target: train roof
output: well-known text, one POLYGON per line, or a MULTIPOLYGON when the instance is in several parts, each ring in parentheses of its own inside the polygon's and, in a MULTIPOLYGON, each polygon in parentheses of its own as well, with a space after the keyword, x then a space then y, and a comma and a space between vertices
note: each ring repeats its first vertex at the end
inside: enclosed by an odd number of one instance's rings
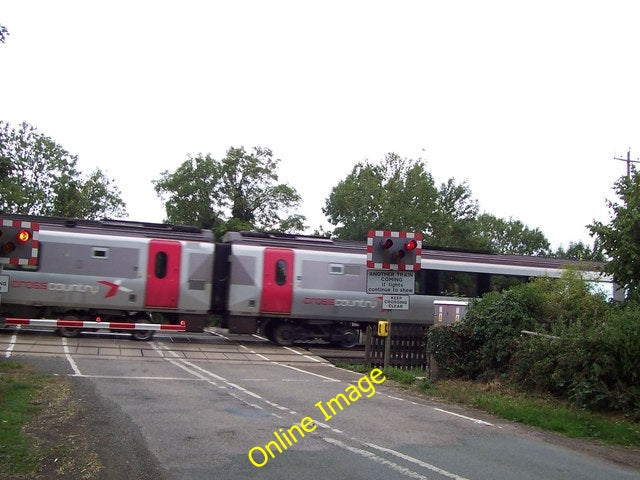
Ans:
MULTIPOLYGON (((465 250, 431 246, 423 244, 422 253, 422 259, 428 261, 481 264, 488 265, 507 265, 517 267, 525 267, 538 268, 550 270, 554 269, 573 268, 590 271, 601 271, 605 264, 604 262, 586 261, 580 261, 550 257, 507 254, 499 254, 474 250, 465 250)), ((358 254, 366 254, 366 242, 348 241, 315 236, 258 232, 228 232, 221 241, 228 243, 327 251, 337 251, 358 254)))
POLYGON ((209 230, 202 229, 197 227, 166 224, 113 219, 90 220, 60 217, 8 214, 0 214, 0 218, 24 221, 37 222, 42 230, 75 232, 86 234, 92 234, 170 239, 206 242, 212 243, 214 239, 213 233, 209 230))

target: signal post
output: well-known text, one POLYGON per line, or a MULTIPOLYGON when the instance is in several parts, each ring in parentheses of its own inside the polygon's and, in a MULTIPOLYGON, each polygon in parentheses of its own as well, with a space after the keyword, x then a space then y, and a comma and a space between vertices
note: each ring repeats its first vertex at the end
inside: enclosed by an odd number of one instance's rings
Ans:
POLYGON ((410 295, 414 295, 415 277, 415 271, 421 269, 422 233, 369 230, 367 240, 367 294, 382 294, 383 300, 383 308, 386 312, 386 324, 380 322, 378 328, 379 334, 386 334, 385 341, 384 368, 389 366, 391 340, 391 319, 393 310, 409 310, 410 295))

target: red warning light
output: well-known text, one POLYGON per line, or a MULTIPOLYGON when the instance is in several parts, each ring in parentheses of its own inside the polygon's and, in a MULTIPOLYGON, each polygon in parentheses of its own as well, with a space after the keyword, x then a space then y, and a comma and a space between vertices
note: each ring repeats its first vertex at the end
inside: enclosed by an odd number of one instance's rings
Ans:
POLYGON ((411 251, 415 249, 417 246, 417 241, 414 239, 410 239, 412 240, 408 240, 405 244, 405 248, 407 251, 411 251))
POLYGON ((20 242, 24 243, 28 242, 31 238, 31 232, 28 230, 21 230, 18 234, 16 239, 20 242))

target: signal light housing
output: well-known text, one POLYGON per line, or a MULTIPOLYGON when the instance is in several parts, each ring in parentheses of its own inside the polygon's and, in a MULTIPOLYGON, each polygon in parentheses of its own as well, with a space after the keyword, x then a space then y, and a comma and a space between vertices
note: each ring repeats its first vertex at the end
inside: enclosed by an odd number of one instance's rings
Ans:
POLYGON ((371 230, 368 234, 367 245, 367 267, 372 269, 393 270, 419 270, 421 267, 422 233, 417 233, 382 231, 371 230))
POLYGON ((7 219, 0 218, 0 264, 23 265, 37 265, 38 261, 39 243, 38 239, 39 235, 39 225, 35 222, 7 219))

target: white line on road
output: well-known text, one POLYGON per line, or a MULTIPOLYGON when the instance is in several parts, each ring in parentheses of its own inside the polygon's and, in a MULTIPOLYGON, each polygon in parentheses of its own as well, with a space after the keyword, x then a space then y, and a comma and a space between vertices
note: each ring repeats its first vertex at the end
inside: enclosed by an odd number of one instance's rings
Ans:
POLYGON ((315 423, 321 427, 326 429, 330 430, 335 433, 341 434, 344 432, 340 430, 333 428, 326 424, 316 420, 314 420, 314 424, 315 423))
POLYGON ((167 377, 145 376, 129 376, 107 375, 82 375, 83 378, 108 379, 136 380, 152 380, 175 381, 183 381, 196 382, 203 381, 203 379, 197 378, 173 377, 167 377))
POLYGON ((17 340, 18 331, 19 331, 21 326, 19 324, 16 329, 16 331, 12 336, 10 340, 9 346, 7 348, 5 352, 5 356, 6 358, 10 358, 13 350, 16 344, 17 340))
POLYGON ((282 367, 291 369, 299 372, 318 377, 330 382, 341 382, 339 381, 341 380, 328 377, 315 373, 304 370, 299 368, 273 361, 271 363, 282 367))
POLYGON ((285 346, 283 346, 283 348, 292 352, 298 355, 300 355, 315 362, 321 362, 321 360, 318 360, 318 359, 302 353, 297 351, 292 348, 285 346))
MULTIPOLYGON (((254 403, 248 402, 232 391, 236 389, 282 411, 292 414, 297 413, 286 407, 281 406, 266 399, 261 396, 227 380, 222 377, 183 358, 179 358, 177 354, 165 346, 152 343, 153 348, 176 357, 175 359, 163 357, 174 365, 219 388, 224 389, 226 393, 254 408, 265 410, 260 406, 254 403), (229 389, 208 379, 205 375, 211 376, 232 388, 229 389)), ((351 446, 338 440, 328 437, 323 437, 324 441, 357 454, 389 468, 403 475, 420 480, 429 480, 427 477, 379 456, 372 452, 351 446)), ((405 454, 359 440, 355 438, 350 439, 360 444, 395 456, 456 480, 467 480, 467 479, 405 454)), ((316 420, 317 425, 334 433, 344 435, 343 431, 333 428, 326 424, 316 420)), ((295 368, 290 368, 321 377, 323 376, 295 368)), ((284 418, 271 411, 271 415, 280 419, 284 418)), ((271 362, 280 366, 289 367, 275 362, 271 362)), ((340 381, 325 377, 332 381, 340 381)))
POLYGON ((407 468, 385 459, 369 451, 350 446, 333 438, 323 437, 323 440, 331 444, 362 456, 385 466, 399 473, 408 477, 420 480, 429 480, 428 477, 422 475, 407 468))
POLYGON ((66 337, 62 337, 62 342, 63 350, 65 354, 65 356, 70 364, 75 374, 75 376, 79 376, 81 377, 83 376, 80 371, 77 365, 70 354, 67 342, 67 338, 66 337))
POLYGON ((441 412, 459 417, 468 420, 472 421, 477 424, 480 424, 489 426, 493 426, 493 424, 485 421, 466 416, 456 413, 448 411, 438 408, 434 407, 434 410, 441 412))
POLYGON ((379 446, 371 443, 367 443, 366 446, 373 448, 378 450, 398 457, 406 461, 414 463, 422 467, 426 468, 435 472, 441 475, 446 476, 455 480, 468 480, 468 479, 447 471, 428 463, 410 456, 401 453, 394 450, 379 446))
MULTIPOLYGON (((231 382, 224 378, 210 371, 184 359, 178 357, 176 353, 164 346, 157 346, 154 341, 151 346, 158 351, 162 351, 162 349, 176 358, 176 360, 165 358, 173 364, 201 378, 205 378, 199 372, 206 374, 232 388, 240 391, 250 396, 258 399, 271 406, 283 411, 289 411, 289 409, 281 406, 264 398, 257 394, 241 386, 231 382)), ((220 388, 228 388, 219 385, 214 382, 209 382, 220 388)), ((227 392, 236 398, 240 399, 240 397, 230 392, 227 392)), ((243 400, 246 403, 253 406, 255 404, 251 404, 243 400)), ((273 413, 272 415, 282 418, 273 413)))

